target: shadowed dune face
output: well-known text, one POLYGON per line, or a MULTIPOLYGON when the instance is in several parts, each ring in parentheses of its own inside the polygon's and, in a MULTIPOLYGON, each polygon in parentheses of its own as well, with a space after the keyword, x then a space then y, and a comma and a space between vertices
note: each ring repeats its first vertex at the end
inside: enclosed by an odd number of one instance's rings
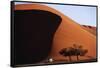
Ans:
MULTIPOLYGON (((64 48, 71 47, 74 45, 72 44, 77 44, 82 46, 83 48, 88 50, 88 53, 85 55, 93 57, 91 58, 94 59, 96 58, 96 36, 95 36, 89 32, 81 26, 74 21, 69 18, 68 17, 64 15, 60 12, 54 9, 47 6, 35 4, 23 4, 21 5, 17 5, 15 6, 15 10, 34 10, 32 9, 39 10, 44 10, 49 11, 61 17, 62 19, 62 21, 60 21, 61 23, 56 31, 55 35, 54 33, 52 48, 48 57, 53 58, 55 60, 62 60, 67 58, 65 57, 63 57, 63 56, 59 54, 59 51, 64 48)), ((80 57, 79 56, 80 60, 90 59, 90 58, 83 56, 84 57, 80 57)), ((76 60, 76 57, 72 56, 72 60, 76 60)), ((42 47, 46 48, 45 47, 44 45, 41 45, 40 48, 42 47)), ((51 28, 53 27, 51 26, 50 26, 51 28)), ((51 21, 50 23, 52 23, 51 21)))
POLYGON ((15 41, 14 45, 15 49, 15 63, 16 65, 25 64, 30 64, 42 61, 44 59, 47 57, 51 50, 53 39, 54 34, 58 27, 61 22, 61 20, 60 16, 57 15, 48 11, 38 10, 15 10, 14 13, 14 19, 15 35, 15 41))

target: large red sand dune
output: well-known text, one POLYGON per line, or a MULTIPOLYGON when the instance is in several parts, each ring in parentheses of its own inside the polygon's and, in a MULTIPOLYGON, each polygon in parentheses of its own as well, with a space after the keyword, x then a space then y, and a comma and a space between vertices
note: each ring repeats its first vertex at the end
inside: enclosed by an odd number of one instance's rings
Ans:
MULTIPOLYGON (((50 57, 54 59, 54 60, 65 59, 66 59, 66 58, 59 54, 59 51, 64 48, 69 47, 73 47, 73 43, 74 44, 82 45, 84 49, 87 49, 88 51, 89 52, 85 55, 90 56, 93 58, 96 58, 96 36, 94 36, 91 32, 93 31, 89 32, 87 28, 84 28, 68 17, 64 15, 60 12, 58 11, 60 10, 56 10, 47 6, 36 4, 19 4, 21 5, 16 5, 15 8, 15 10, 25 10, 36 9, 49 11, 54 13, 62 17, 62 21, 58 29, 55 34, 52 46, 52 50, 49 56, 50 57)), ((79 56, 80 60, 89 59, 91 58, 87 57, 83 56, 84 57, 80 57, 79 56)), ((73 56, 73 60, 76 60, 76 57, 73 56)), ((52 21, 51 23, 53 23, 52 21)))

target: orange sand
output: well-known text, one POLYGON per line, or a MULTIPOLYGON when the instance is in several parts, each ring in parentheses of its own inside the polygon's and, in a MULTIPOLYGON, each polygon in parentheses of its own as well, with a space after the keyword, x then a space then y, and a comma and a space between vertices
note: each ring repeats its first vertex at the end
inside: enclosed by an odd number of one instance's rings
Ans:
MULTIPOLYGON (((50 55, 48 56, 54 59, 54 60, 65 59, 66 59, 66 58, 59 54, 59 52, 62 48, 71 47, 74 45, 72 44, 77 44, 82 45, 84 49, 88 49, 88 53, 85 55, 90 56, 92 56, 90 57, 96 58, 96 36, 91 33, 93 31, 91 29, 91 32, 90 31, 89 33, 90 29, 89 30, 88 32, 88 28, 85 28, 81 26, 77 23, 68 17, 64 15, 60 12, 58 11, 60 10, 56 10, 47 6, 36 4, 19 4, 21 5, 16 5, 15 8, 15 10, 29 10, 33 9, 44 10, 52 12, 60 16, 61 16, 62 20, 62 21, 59 27, 56 32, 53 40, 52 49, 50 55)), ((82 56, 84 57, 80 57, 80 60, 89 59, 91 58, 86 57, 82 56)), ((76 60, 76 57, 73 56, 73 58, 72 56, 73 60, 76 60)), ((53 23, 52 21, 51 23, 53 23)))

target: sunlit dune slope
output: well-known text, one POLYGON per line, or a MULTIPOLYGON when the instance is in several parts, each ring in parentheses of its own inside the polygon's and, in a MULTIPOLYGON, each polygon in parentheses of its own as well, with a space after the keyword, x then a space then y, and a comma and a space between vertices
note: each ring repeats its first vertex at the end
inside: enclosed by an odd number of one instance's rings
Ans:
MULTIPOLYGON (((19 4, 21 5, 16 5, 15 10, 31 10, 33 9, 44 10, 52 12, 60 16, 61 16, 62 20, 61 24, 60 25, 55 34, 52 45, 52 49, 50 55, 48 56, 54 59, 54 60, 65 59, 65 57, 59 54, 59 51, 64 48, 71 47, 73 47, 73 44, 81 45, 83 48, 88 50, 88 53, 85 55, 90 56, 93 58, 96 58, 96 36, 95 36, 89 32, 88 33, 87 29, 82 28, 81 26, 71 19, 60 12, 58 11, 60 10, 56 10, 47 6, 43 5, 35 4, 19 4)), ((82 60, 85 59, 91 59, 89 58, 84 56, 79 58, 82 60)), ((77 59, 73 57, 74 58, 73 60, 77 59)), ((52 21, 51 23, 53 23, 52 21)), ((42 45, 41 46, 42 48, 42 45)))

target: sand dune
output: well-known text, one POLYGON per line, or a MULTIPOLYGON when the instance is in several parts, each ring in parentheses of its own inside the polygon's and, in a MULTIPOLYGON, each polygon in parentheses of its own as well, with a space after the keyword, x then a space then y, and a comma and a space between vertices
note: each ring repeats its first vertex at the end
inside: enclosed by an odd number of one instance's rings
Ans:
POLYGON ((82 25, 84 29, 88 31, 94 35, 96 36, 96 27, 92 26, 84 25, 82 25))
MULTIPOLYGON (((52 12, 60 16, 61 16, 62 20, 61 24, 60 25, 55 34, 52 46, 52 49, 50 55, 48 56, 54 59, 54 60, 65 59, 66 59, 66 58, 59 54, 59 51, 64 48, 68 47, 72 47, 74 43, 75 44, 82 45, 84 49, 87 49, 88 51, 88 53, 86 55, 90 56, 94 58, 96 58, 96 39, 95 32, 93 29, 93 33, 91 29, 85 28, 81 26, 71 19, 63 14, 57 10, 54 9, 47 6, 35 4, 21 4, 23 5, 19 4, 21 5, 16 5, 15 10, 29 10, 33 9, 44 10, 52 12)), ((80 57, 80 60, 89 59, 91 58, 86 57, 82 56, 84 57, 80 57)), ((76 57, 73 57, 73 60, 76 60, 76 57)), ((52 21, 51 23, 53 23, 52 21)))

